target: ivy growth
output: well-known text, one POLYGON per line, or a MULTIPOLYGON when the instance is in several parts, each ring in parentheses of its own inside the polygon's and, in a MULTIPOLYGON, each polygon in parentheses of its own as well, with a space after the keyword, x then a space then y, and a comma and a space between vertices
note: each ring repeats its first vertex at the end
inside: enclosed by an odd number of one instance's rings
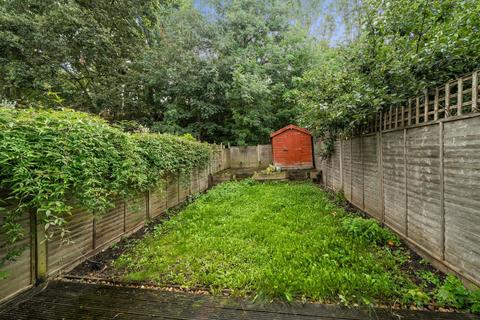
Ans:
POLYGON ((8 237, 4 245, 12 245, 22 237, 22 229, 18 221, 27 212, 33 212, 44 225, 48 235, 59 228, 64 231, 67 217, 74 206, 82 207, 95 214, 100 214, 113 207, 115 198, 131 196, 147 190, 158 184, 166 174, 180 172, 189 173, 193 168, 207 166, 212 148, 207 144, 180 137, 169 135, 142 133, 128 133, 111 126, 101 118, 72 110, 19 109, 0 107, 0 193, 5 203, 0 205, 2 220, 2 233, 8 237))

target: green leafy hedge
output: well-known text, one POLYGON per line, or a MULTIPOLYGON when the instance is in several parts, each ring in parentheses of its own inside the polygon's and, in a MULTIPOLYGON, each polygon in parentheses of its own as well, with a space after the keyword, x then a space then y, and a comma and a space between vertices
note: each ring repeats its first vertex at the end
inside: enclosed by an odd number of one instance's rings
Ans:
POLYGON ((4 211, 3 232, 7 234, 10 242, 14 242, 22 235, 16 218, 26 211, 33 211, 42 219, 47 229, 53 226, 62 227, 73 206, 77 205, 95 213, 101 213, 114 206, 114 200, 119 197, 126 197, 149 189, 157 185, 166 174, 177 172, 188 172, 197 167, 205 167, 209 162, 211 147, 207 144, 176 136, 145 133, 130 134, 111 126, 101 118, 72 110, 16 109, 2 107, 0 112, 0 194, 8 195, 7 201, 14 204, 14 210, 4 211))

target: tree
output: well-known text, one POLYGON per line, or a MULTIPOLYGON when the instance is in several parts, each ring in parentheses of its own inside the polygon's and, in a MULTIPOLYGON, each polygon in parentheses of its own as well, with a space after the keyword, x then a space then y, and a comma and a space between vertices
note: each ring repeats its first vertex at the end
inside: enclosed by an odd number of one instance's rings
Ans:
POLYGON ((159 10, 160 4, 154 0, 127 0, 123 1, 107 0, 92 1, 74 0, 55 1, 51 0, 14 0, 2 2, 0 8, 0 26, 2 30, 0 34, 0 69, 2 76, 0 80, 0 94, 5 98, 18 101, 23 104, 40 102, 47 105, 52 105, 52 96, 62 99, 54 99, 53 104, 63 101, 74 108, 96 113, 113 114, 121 113, 126 103, 124 97, 130 93, 124 91, 132 88, 124 85, 135 74, 130 66, 139 52, 149 45, 150 37, 148 26, 154 22, 152 11, 159 10))
POLYGON ((479 68, 480 64, 480 38, 474 30, 480 30, 480 2, 472 0, 460 1, 447 0, 398 0, 394 1, 366 0, 358 8, 360 33, 357 39, 346 45, 338 48, 323 48, 324 56, 315 67, 298 80, 297 91, 291 92, 299 106, 303 111, 299 121, 323 135, 351 134, 372 118, 374 114, 386 107, 403 102, 409 97, 420 94, 425 89, 442 84, 448 80, 479 68))
POLYGON ((188 131, 202 139, 219 142, 229 142, 239 144, 268 142, 270 132, 294 120, 297 111, 286 98, 285 94, 293 87, 293 78, 302 74, 309 66, 313 54, 311 40, 305 30, 291 23, 288 8, 283 2, 277 1, 217 1, 212 8, 214 13, 212 17, 206 17, 195 12, 174 14, 166 23, 163 41, 159 41, 147 60, 155 63, 156 67, 147 69, 163 70, 151 79, 150 85, 155 94, 157 102, 152 108, 159 130, 178 132, 188 131))

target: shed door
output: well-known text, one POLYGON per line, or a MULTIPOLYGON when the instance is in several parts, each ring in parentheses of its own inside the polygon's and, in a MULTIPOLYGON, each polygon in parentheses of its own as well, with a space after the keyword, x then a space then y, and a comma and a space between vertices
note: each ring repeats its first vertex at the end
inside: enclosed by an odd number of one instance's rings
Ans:
POLYGON ((291 164, 292 165, 297 164, 302 162, 302 147, 303 143, 302 142, 303 138, 302 134, 296 131, 292 130, 291 130, 288 138, 285 143, 285 148, 287 164, 291 164))

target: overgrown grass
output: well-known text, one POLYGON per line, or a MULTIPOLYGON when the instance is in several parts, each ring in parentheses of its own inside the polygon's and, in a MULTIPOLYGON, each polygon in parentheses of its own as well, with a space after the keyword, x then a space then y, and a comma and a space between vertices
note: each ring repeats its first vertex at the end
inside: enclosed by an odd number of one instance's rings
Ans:
POLYGON ((407 257, 402 250, 391 250, 400 243, 395 235, 379 226, 375 221, 349 215, 329 200, 327 194, 311 183, 256 183, 250 180, 220 184, 191 204, 182 212, 157 228, 154 233, 141 241, 116 262, 116 267, 126 269, 125 278, 129 280, 152 281, 162 285, 176 284, 188 287, 205 286, 215 290, 228 288, 238 295, 250 293, 267 298, 298 299, 328 302, 334 301, 367 304, 380 301, 401 301, 406 294, 411 294, 415 304, 419 289, 401 269, 401 265, 407 257))

